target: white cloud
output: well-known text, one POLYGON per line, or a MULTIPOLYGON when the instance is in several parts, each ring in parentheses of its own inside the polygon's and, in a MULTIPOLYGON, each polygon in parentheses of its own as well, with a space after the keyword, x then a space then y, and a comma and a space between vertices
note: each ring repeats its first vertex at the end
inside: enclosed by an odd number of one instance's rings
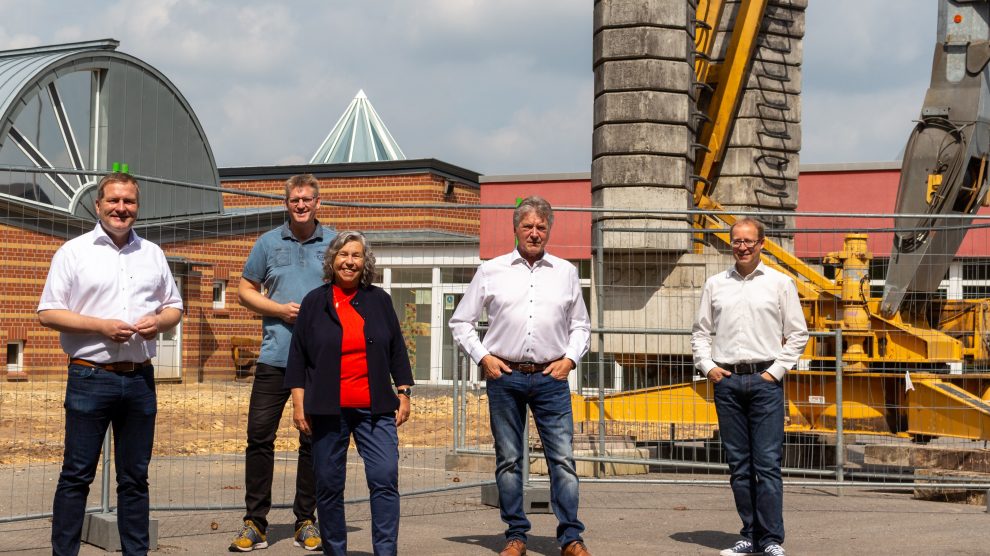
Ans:
POLYGON ((180 68, 198 71, 209 71, 221 76, 231 70, 244 74, 259 74, 285 64, 294 58, 291 39, 293 26, 289 9, 282 5, 223 2, 202 2, 195 0, 146 0, 137 11, 133 6, 125 12, 113 15, 114 27, 122 31, 121 48, 151 56, 180 68))
POLYGON ((37 46, 42 40, 36 35, 25 33, 17 33, 11 34, 4 28, 0 26, 0 49, 16 49, 37 46))
POLYGON ((508 115, 504 124, 488 129, 481 129, 464 125, 455 129, 442 140, 441 147, 450 152, 460 165, 489 174, 585 171, 590 170, 591 140, 591 113, 592 89, 590 85, 570 91, 568 96, 561 96, 557 105, 540 111, 525 106, 508 115), (585 160, 585 164, 561 165, 559 160, 585 160))
POLYGON ((75 25, 69 25, 58 29, 57 29, 54 34, 55 41, 60 43, 69 42, 73 42, 89 40, 90 36, 81 26, 75 25))
POLYGON ((804 64, 806 75, 812 84, 836 90, 857 90, 887 87, 892 83, 911 79, 914 72, 919 69, 926 79, 936 39, 936 3, 929 0, 897 0, 896 9, 889 0, 829 0, 829 2, 810 2, 806 15, 805 55, 804 64))
POLYGON ((804 107, 802 163, 882 161, 898 160, 921 109, 924 91, 901 89, 867 93, 841 94, 828 91, 812 97, 806 97, 804 107))
MULTIPOLYGON (((590 164, 592 93, 591 45, 593 3, 571 0, 378 0, 371 2, 296 0, 292 2, 179 0, 96 0, 84 3, 65 0, 39 0, 29 5, 0 0, 6 17, 0 30, 0 49, 110 37, 121 40, 120 50, 138 57, 162 71, 186 97, 200 118, 220 165, 258 165, 308 160, 358 89, 363 88, 408 156, 437 158, 475 170, 498 173, 587 171, 590 164)), ((803 162, 843 162, 894 158, 904 144, 928 82, 935 25, 935 1, 921 0, 813 0, 808 7, 805 38, 803 162)))
POLYGON ((937 3, 926 0, 899 0, 895 10, 890 2, 877 0, 831 0, 827 2, 810 2, 806 15, 805 57, 802 72, 804 87, 802 94, 802 126, 803 146, 800 159, 805 163, 829 163, 894 160, 898 157, 918 116, 930 78, 932 57, 935 41, 937 3))

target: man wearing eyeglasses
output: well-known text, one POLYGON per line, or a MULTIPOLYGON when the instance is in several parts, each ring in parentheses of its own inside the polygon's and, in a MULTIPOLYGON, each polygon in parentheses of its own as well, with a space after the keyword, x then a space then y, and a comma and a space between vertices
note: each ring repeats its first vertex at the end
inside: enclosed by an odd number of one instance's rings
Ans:
POLYGON ((735 545, 720 552, 721 556, 759 555, 783 556, 784 531, 781 469, 785 404, 782 383, 785 375, 797 362, 808 340, 808 331, 794 281, 789 277, 763 264, 760 257, 764 239, 764 224, 752 218, 741 218, 729 229, 735 266, 709 278, 703 287, 700 307, 693 327, 692 342, 695 367, 712 382, 720 435, 731 474, 730 480, 737 511, 742 521, 741 538, 735 545))
MULTIPOLYGON (((306 294, 323 283, 323 257, 334 232, 317 221, 316 214, 320 206, 319 183, 313 175, 307 174, 290 177, 285 184, 285 204, 289 218, 284 225, 262 235, 255 244, 245 264, 238 289, 240 305, 262 316, 263 337, 253 383, 248 413, 247 442, 245 457, 245 512, 243 529, 230 545, 230 551, 246 552, 267 547, 267 515, 270 509, 274 466, 274 444, 279 423, 290 392, 283 384, 292 330, 299 310, 299 303, 306 294)), ((312 466, 310 438, 300 433, 294 505, 295 523, 294 545, 310 550, 322 548, 316 521, 315 479, 312 466)))

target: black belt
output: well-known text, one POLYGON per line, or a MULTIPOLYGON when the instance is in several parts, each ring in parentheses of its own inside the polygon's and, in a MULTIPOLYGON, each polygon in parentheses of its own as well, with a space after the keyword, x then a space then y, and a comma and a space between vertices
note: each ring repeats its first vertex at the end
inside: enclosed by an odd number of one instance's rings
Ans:
POLYGON ((79 358, 71 358, 69 363, 84 366, 97 368, 116 373, 125 373, 137 371, 147 366, 151 365, 150 359, 142 362, 121 362, 99 363, 79 358))
POLYGON ((544 363, 526 362, 518 362, 507 360, 497 356, 494 356, 514 371, 518 371, 524 374, 531 374, 543 372, 550 364, 551 362, 544 363))
POLYGON ((733 374, 744 375, 756 374, 764 372, 773 365, 774 361, 763 361, 761 362, 727 364, 715 363, 720 367, 733 373, 733 374))

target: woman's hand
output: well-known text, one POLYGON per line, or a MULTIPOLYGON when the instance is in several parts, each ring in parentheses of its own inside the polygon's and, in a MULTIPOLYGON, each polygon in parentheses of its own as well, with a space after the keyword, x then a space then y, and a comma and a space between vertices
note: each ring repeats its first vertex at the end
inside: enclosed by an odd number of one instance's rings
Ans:
POLYGON ((311 433, 310 420, 305 414, 301 406, 294 406, 293 411, 293 425, 303 434, 309 436, 311 433))
POLYGON ((293 424, 302 434, 311 435, 311 424, 309 419, 304 412, 304 388, 292 388, 291 394, 293 405, 293 424))
POLYGON ((409 419, 411 411, 411 402, 408 396, 400 394, 398 397, 400 404, 399 408, 396 414, 396 426, 399 427, 409 419))

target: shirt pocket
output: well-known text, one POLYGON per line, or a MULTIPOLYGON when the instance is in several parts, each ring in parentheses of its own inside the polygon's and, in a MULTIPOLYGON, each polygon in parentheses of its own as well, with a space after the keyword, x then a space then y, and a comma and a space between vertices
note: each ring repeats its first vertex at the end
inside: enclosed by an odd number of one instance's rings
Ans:
POLYGON ((271 263, 273 267, 282 267, 291 265, 292 261, 292 254, 290 249, 286 248, 278 248, 273 251, 271 259, 271 263))
POLYGON ((132 283, 132 294, 140 295, 142 300, 151 301, 159 300, 158 295, 162 290, 163 282, 163 276, 152 268, 140 268, 135 270, 131 277, 132 283))

